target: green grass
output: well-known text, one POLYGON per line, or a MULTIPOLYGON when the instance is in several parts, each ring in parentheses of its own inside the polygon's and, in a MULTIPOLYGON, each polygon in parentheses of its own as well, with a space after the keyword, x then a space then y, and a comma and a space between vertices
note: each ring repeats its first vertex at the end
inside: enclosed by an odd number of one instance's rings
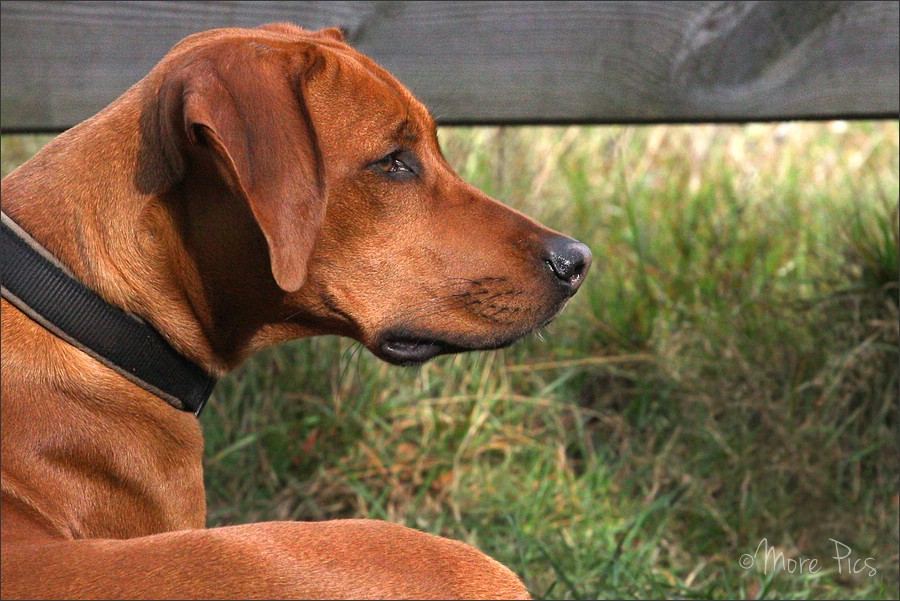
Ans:
MULTIPOLYGON (((260 354, 220 383, 203 417, 210 525, 277 519, 382 518, 470 542, 518 571, 535 596, 571 598, 625 597, 756 598, 898 598, 898 572, 898 123, 736 125, 732 126, 515 128, 444 129, 440 132, 446 154, 465 179, 505 202, 589 244, 596 258, 591 275, 563 315, 546 331, 504 351, 441 358, 415 370, 386 367, 350 341, 328 338, 299 341, 260 354), (749 571, 737 563, 764 538, 787 558, 817 558, 820 572, 763 573, 761 556, 749 571), (857 558, 873 557, 877 575, 838 573, 831 538, 849 545, 857 558)), ((3 174, 44 141, 7 136, 3 138, 3 174)))

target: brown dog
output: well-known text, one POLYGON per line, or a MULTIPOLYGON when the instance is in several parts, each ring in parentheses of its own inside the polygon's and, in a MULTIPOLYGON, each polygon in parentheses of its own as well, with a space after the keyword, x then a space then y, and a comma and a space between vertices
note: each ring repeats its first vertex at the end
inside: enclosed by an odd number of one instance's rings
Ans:
MULTIPOLYGON (((464 183, 441 156, 433 120, 424 107, 386 71, 345 44, 337 30, 313 32, 277 23, 252 30, 224 29, 194 35, 181 42, 143 79, 102 112, 60 136, 2 182, 3 210, 107 302, 146 319, 175 349, 211 374, 225 373, 257 349, 290 339, 327 333, 353 337, 389 363, 416 364, 442 353, 502 347, 550 321, 580 285, 591 261, 588 249, 505 207, 464 183)), ((467 545, 375 520, 260 524, 206 529, 199 422, 43 328, 4 299, 2 310, 2 595, 11 598, 105 597, 374 598, 527 597, 514 573, 467 545)))

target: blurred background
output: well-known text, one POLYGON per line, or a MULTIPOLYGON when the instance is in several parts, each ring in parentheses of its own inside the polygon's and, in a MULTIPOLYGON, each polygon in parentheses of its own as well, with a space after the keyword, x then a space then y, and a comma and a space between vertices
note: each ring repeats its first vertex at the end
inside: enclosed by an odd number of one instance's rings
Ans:
MULTIPOLYGON (((596 263, 581 290, 552 326, 507 350, 440 358, 420 368, 391 368, 351 341, 328 337, 295 342, 260 354, 219 384, 203 416, 210 526, 268 520, 364 517, 386 519, 472 543, 520 573, 534 595, 548 597, 857 598, 898 596, 898 122, 835 122, 750 125, 442 128, 439 135, 448 160, 468 182, 591 247, 596 263), (739 567, 741 555, 754 553, 763 537, 787 558, 819 558, 821 572, 794 574, 739 567), (878 574, 838 572, 832 538, 852 548, 854 559, 874 558, 878 574)), ((2 175, 36 152, 51 136, 2 136, 2 175)))

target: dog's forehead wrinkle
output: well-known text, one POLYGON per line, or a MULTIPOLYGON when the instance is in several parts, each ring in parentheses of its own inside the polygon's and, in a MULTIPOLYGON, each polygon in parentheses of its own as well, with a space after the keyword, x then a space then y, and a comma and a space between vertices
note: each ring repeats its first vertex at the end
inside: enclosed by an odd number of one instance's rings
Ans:
MULTIPOLYGON (((355 99, 353 109, 357 116, 346 119, 348 134, 357 137, 363 129, 375 136, 385 138, 385 143, 414 144, 426 136, 430 139, 437 137, 427 133, 434 128, 434 122, 425 106, 408 90, 379 65, 349 47, 345 48, 326 47, 323 53, 326 63, 330 65, 330 76, 335 85, 347 91, 355 99)), ((341 109, 346 113, 350 106, 345 106, 341 109)), ((320 101, 326 101, 327 95, 320 97, 320 101)), ((341 107, 333 106, 334 111, 341 107)))
POLYGON ((336 61, 338 70, 342 70, 346 66, 354 66, 359 67, 361 71, 373 79, 378 85, 381 92, 396 99, 404 107, 403 114, 408 119, 413 109, 416 111, 418 119, 428 121, 430 115, 428 111, 415 96, 392 75, 374 61, 350 48, 335 48, 329 46, 329 50, 340 55, 343 61, 336 61))
POLYGON ((391 137, 402 142, 414 143, 418 141, 420 137, 417 127, 407 119, 399 122, 394 126, 391 137))

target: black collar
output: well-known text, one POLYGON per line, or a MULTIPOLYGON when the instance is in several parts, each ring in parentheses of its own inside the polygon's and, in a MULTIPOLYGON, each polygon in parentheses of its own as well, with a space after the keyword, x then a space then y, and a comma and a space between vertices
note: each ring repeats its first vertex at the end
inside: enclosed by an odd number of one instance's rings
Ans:
POLYGON ((0 271, 1 295, 35 321, 62 339, 83 351, 126 378, 179 409, 199 415, 217 380, 172 348, 160 334, 143 320, 106 302, 96 293, 79 282, 70 271, 4 213, 0 212, 0 253, 2 260, 0 271))

